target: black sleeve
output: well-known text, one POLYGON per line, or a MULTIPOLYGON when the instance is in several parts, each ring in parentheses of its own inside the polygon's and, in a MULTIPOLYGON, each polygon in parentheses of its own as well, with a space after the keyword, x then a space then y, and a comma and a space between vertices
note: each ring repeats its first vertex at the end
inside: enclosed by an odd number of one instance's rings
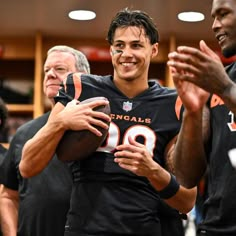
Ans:
POLYGON ((19 164, 21 159, 23 147, 26 141, 33 137, 34 134, 45 124, 47 119, 48 119, 49 113, 49 112, 44 115, 36 119, 30 121, 24 124, 18 128, 10 143, 9 149, 8 149, 4 158, 0 166, 0 183, 13 190, 18 190, 19 182, 22 181, 22 176, 20 175, 19 168, 19 164))
POLYGON ((3 161, 0 166, 0 183, 9 188, 13 190, 18 190, 18 186, 19 182, 17 174, 18 174, 18 168, 19 160, 17 160, 17 158, 19 154, 15 154, 20 151, 16 144, 17 142, 17 136, 15 136, 12 140, 9 148, 8 151, 7 151, 3 161))
POLYGON ((60 85, 61 87, 58 92, 58 93, 54 98, 55 104, 58 102, 62 103, 65 107, 67 103, 71 101, 70 100, 68 96, 65 91, 64 85, 62 84, 60 85))
POLYGON ((58 93, 54 99, 55 103, 59 102, 66 106, 67 103, 74 99, 78 99, 81 93, 81 81, 80 74, 78 73, 70 73, 61 85, 61 87, 58 92, 58 93))

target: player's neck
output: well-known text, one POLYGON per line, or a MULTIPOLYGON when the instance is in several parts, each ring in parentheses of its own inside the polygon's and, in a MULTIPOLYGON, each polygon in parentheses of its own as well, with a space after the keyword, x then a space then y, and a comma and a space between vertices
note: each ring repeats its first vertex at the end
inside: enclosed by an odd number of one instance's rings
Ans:
POLYGON ((114 83, 119 90, 125 95, 129 98, 133 98, 144 92, 146 90, 147 90, 149 86, 148 83, 147 79, 134 80, 130 80, 114 79, 114 83))

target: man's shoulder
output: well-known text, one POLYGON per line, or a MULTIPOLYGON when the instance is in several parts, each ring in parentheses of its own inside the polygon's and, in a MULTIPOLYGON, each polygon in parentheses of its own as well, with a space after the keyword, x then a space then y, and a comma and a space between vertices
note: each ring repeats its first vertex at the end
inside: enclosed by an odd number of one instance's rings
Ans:
MULTIPOLYGON (((3 161, 5 156, 5 155, 7 151, 7 149, 0 144, 0 166, 3 161)), ((0 235, 1 236, 1 233, 0 235)))
POLYGON ((111 92, 110 89, 111 88, 114 86, 113 81, 113 77, 110 75, 103 75, 105 76, 86 74, 87 75, 82 74, 84 75, 81 77, 82 87, 82 91, 84 95, 85 92, 88 96, 88 93, 90 93, 89 97, 97 96, 101 96, 101 93, 104 94, 102 93, 106 94, 108 90, 111 92))
POLYGON ((90 74, 81 74, 81 78, 85 78, 96 79, 102 79, 107 77, 111 77, 111 75, 104 75, 90 74))
POLYGON ((234 81, 236 81, 236 62, 235 62, 231 63, 231 64, 226 66, 225 69, 230 78, 234 81))
POLYGON ((109 81, 111 81, 112 76, 110 75, 104 75, 88 74, 83 74, 82 73, 81 78, 82 83, 105 83, 109 81))
POLYGON ((46 123, 50 113, 48 112, 41 116, 31 120, 20 126, 17 130, 16 134, 14 136, 15 139, 19 139, 17 138, 23 139, 21 138, 27 139, 31 138, 40 128, 42 128, 45 123, 46 123))

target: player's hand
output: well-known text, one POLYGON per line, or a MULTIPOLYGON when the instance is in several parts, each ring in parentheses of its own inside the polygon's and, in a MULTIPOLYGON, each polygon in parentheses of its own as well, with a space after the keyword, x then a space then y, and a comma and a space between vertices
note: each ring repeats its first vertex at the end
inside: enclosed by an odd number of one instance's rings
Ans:
POLYGON ((166 63, 170 66, 173 79, 180 81, 186 81, 190 82, 203 89, 211 93, 217 94, 219 95, 223 93, 231 83, 231 81, 228 77, 226 73, 223 65, 220 59, 217 54, 208 47, 204 41, 200 41, 200 50, 192 47, 182 46, 178 47, 176 52, 168 53, 169 61, 166 63))
POLYGON ((68 103, 64 109, 58 115, 60 116, 64 126, 65 130, 88 130, 95 134, 96 135, 100 136, 103 134, 95 127, 98 126, 104 129, 108 129, 109 127, 107 123, 105 122, 110 122, 110 116, 105 114, 105 113, 97 111, 92 110, 98 106, 106 105, 108 102, 104 100, 99 100, 84 104, 80 104, 78 100, 72 100, 72 101, 68 103))
POLYGON ((175 86, 175 87, 181 100, 183 103, 185 110, 187 110, 191 112, 196 112, 202 109, 206 103, 210 95, 208 92, 199 87, 194 84, 187 81, 183 81, 178 79, 179 78, 175 78, 173 79, 175 86))
POLYGON ((142 176, 149 176, 151 172, 150 170, 155 166, 158 165, 153 159, 149 152, 147 150, 145 146, 145 145, 139 143, 134 140, 130 137, 128 139, 129 144, 123 144, 116 147, 115 158, 115 162, 119 164, 120 167, 130 171, 137 175, 142 176))

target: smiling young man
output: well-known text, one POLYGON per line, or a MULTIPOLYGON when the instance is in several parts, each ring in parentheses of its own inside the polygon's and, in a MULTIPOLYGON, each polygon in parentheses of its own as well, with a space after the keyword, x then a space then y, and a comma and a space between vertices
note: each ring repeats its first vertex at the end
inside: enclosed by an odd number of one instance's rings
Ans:
POLYGON ((131 11, 126 9, 117 13, 110 25, 107 38, 110 45, 110 49, 114 71, 113 76, 97 76, 74 73, 69 75, 64 81, 65 87, 55 99, 57 103, 52 112, 47 125, 25 145, 21 164, 24 166, 23 174, 29 177, 37 173, 34 167, 26 168, 33 159, 35 163, 43 161, 38 156, 43 156, 45 167, 51 158, 50 153, 54 153, 59 141, 57 137, 61 137, 67 129, 81 130, 87 129, 99 135, 94 125, 103 125, 97 119, 111 120, 107 138, 102 146, 94 153, 85 160, 74 162, 72 168, 74 179, 74 185, 71 197, 71 204, 65 228, 65 236, 86 235, 98 235, 109 236, 113 235, 152 236, 161 235, 160 211, 162 198, 170 206, 183 213, 187 212, 195 205, 196 189, 188 190, 178 185, 174 176, 170 173, 173 169, 171 163, 171 151, 180 127, 179 112, 179 104, 175 90, 166 88, 153 81, 148 81, 148 73, 150 62, 158 53, 158 42, 159 38, 157 29, 152 19, 145 13, 141 11, 131 11), (90 97, 104 96, 109 100, 111 111, 111 117, 102 114, 98 118, 98 112, 92 111, 93 105, 86 105, 71 103, 63 93, 67 93, 76 99, 82 101, 90 97), (67 120, 64 115, 68 109, 74 109, 73 119, 67 120), (42 150, 41 144, 48 150, 47 154, 42 150), (73 84, 80 84, 79 89, 73 84), (75 93, 80 95, 75 97, 75 93))

